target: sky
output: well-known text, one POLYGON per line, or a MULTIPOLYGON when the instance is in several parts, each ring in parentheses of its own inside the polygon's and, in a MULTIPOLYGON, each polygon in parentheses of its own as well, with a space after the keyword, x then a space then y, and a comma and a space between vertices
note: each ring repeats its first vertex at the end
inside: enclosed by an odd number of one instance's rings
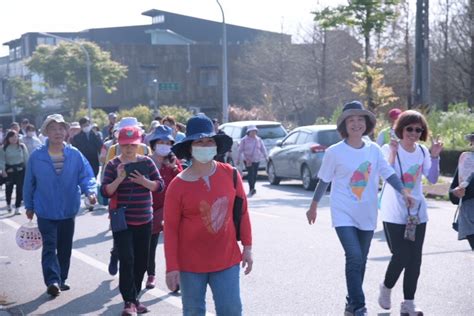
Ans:
MULTIPOLYGON (((75 0, 11 0, 2 2, 0 13, 0 56, 8 55, 8 47, 2 44, 17 38, 28 32, 75 32, 91 28, 95 28, 151 24, 151 18, 140 14, 145 11, 155 9, 217 21, 222 21, 221 12, 215 0, 75 0)), ((310 26, 312 21, 312 16, 310 12, 328 5, 332 6, 348 2, 343 0, 219 0, 225 12, 226 23, 272 31, 295 35, 296 39, 302 32, 302 28, 310 26)))

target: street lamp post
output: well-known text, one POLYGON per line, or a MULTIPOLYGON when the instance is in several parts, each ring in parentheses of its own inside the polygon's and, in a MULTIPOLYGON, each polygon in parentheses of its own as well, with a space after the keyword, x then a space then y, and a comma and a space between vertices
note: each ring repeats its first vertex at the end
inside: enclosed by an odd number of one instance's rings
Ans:
POLYGON ((92 101, 91 80, 91 65, 90 56, 88 52, 82 44, 71 39, 52 34, 44 32, 39 32, 38 34, 66 41, 78 45, 85 55, 86 56, 86 60, 87 90, 87 97, 88 115, 91 120, 92 118, 92 101))
POLYGON ((154 108, 155 116, 158 112, 158 96, 159 82, 157 78, 155 78, 154 80, 153 78, 154 88, 154 93, 155 91, 154 100, 154 108))
POLYGON ((222 14, 223 35, 222 42, 222 58, 223 62, 222 71, 222 106, 223 114, 222 119, 223 123, 228 122, 228 93, 227 70, 227 47, 226 28, 225 17, 224 12, 219 0, 216 0, 217 4, 218 4, 222 14))

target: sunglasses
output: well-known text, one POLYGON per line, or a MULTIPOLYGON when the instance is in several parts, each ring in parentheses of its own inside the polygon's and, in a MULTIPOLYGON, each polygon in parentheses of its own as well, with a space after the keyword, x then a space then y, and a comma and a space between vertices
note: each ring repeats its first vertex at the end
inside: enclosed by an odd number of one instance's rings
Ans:
POLYGON ((410 126, 408 127, 407 127, 404 129, 408 132, 412 132, 415 131, 416 133, 420 133, 420 134, 425 130, 421 128, 414 128, 410 126))

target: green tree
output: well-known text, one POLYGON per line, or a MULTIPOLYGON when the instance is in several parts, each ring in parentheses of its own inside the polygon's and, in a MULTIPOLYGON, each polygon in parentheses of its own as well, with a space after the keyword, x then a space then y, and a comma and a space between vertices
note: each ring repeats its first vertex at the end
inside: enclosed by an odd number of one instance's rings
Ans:
MULTIPOLYGON (((72 117, 82 107, 84 107, 87 93, 86 66, 86 57, 84 53, 77 44, 66 42, 61 42, 57 46, 43 45, 39 46, 25 65, 32 71, 42 76, 46 85, 54 89, 60 93, 56 96, 61 99, 64 106, 72 112, 72 117)), ((116 90, 116 86, 119 80, 126 77, 127 68, 119 63, 112 60, 109 52, 104 51, 96 44, 89 42, 80 42, 89 54, 91 63, 91 81, 93 85, 103 88, 105 92, 110 93, 116 90)))
MULTIPOLYGON (((327 7, 320 11, 313 12, 315 21, 320 24, 322 28, 327 29, 342 26, 347 26, 356 29, 357 33, 364 37, 364 54, 365 58, 364 62, 366 66, 371 66, 371 37, 372 33, 380 34, 388 23, 395 18, 396 14, 394 9, 400 0, 350 0, 347 5, 341 5, 332 9, 327 7)), ((367 104, 370 110, 374 109, 376 105, 373 98, 373 79, 368 71, 365 72, 367 104)))
POLYGON ((381 52, 377 55, 376 62, 373 66, 369 66, 362 62, 358 63, 353 61, 353 66, 357 69, 353 72, 354 76, 354 81, 350 82, 352 86, 352 91, 363 97, 367 97, 367 82, 365 79, 370 76, 372 79, 372 97, 373 101, 376 106, 373 110, 376 110, 389 105, 399 100, 391 87, 384 84, 384 77, 383 68, 378 66, 383 60, 384 53, 381 52))
POLYGON ((30 114, 34 116, 40 114, 42 109, 41 105, 46 96, 44 93, 35 90, 31 81, 23 79, 19 77, 15 77, 10 79, 9 83, 12 89, 13 96, 12 103, 13 107, 21 109, 22 112, 30 114))

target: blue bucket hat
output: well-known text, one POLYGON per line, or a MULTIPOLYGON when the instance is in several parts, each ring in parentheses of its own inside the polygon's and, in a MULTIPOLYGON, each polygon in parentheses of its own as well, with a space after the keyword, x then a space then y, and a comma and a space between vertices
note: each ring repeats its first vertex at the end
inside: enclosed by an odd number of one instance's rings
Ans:
POLYGON ((232 138, 225 134, 216 134, 214 128, 213 122, 210 118, 203 114, 199 114, 192 117, 187 121, 186 128, 186 137, 180 142, 176 144, 172 147, 172 151, 176 154, 176 156, 180 159, 184 158, 188 149, 193 141, 204 138, 212 137, 215 141, 217 146, 217 154, 223 154, 227 152, 231 149, 233 142, 232 138))
POLYGON ((150 143, 154 141, 161 140, 170 141, 174 144, 175 143, 175 139, 172 135, 173 130, 169 127, 165 125, 160 125, 156 127, 154 131, 150 136, 148 140, 150 143))

